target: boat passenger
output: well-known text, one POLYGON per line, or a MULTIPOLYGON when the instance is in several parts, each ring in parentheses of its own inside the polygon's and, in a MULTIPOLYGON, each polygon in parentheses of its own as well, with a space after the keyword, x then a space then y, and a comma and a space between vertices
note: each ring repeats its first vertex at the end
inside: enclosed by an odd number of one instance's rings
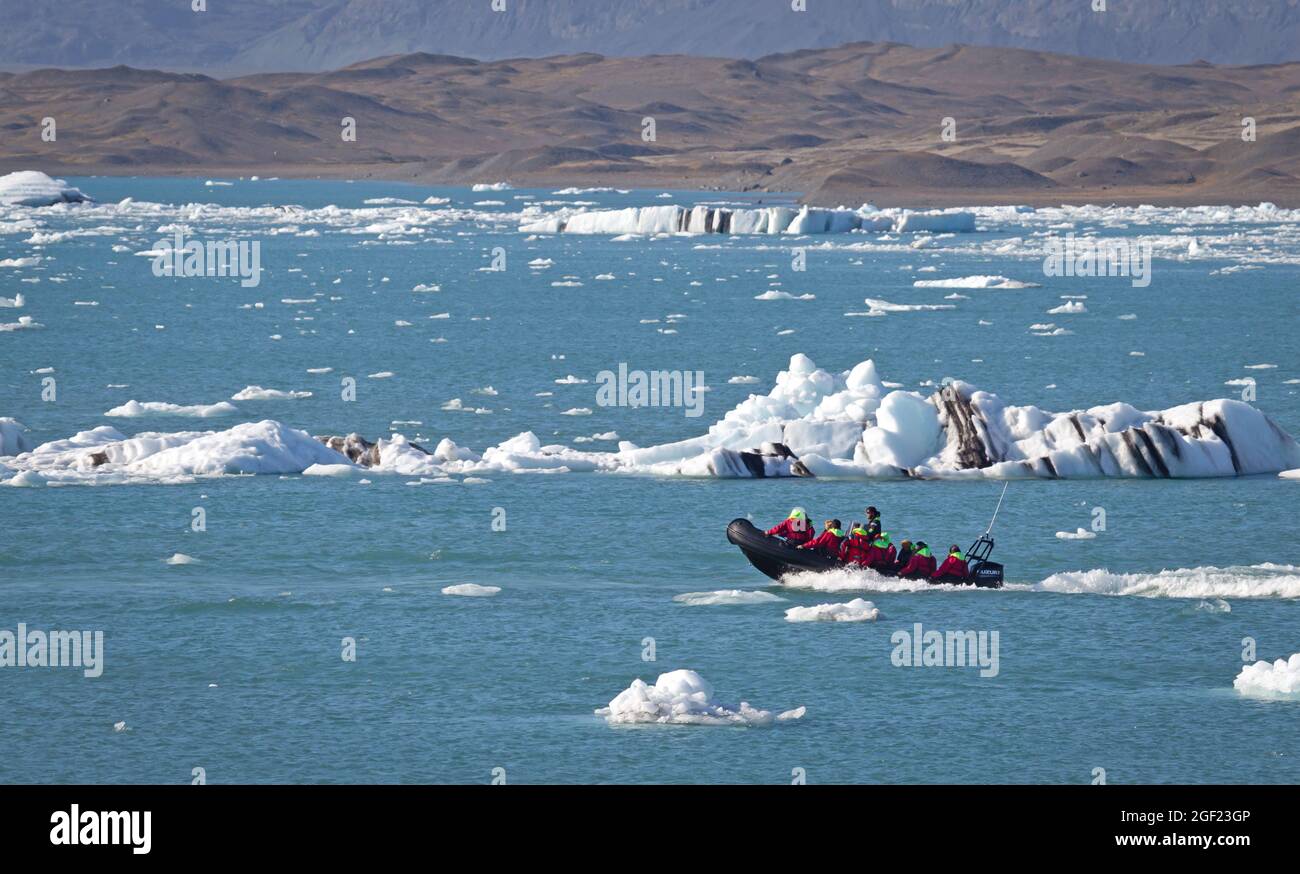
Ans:
POLYGON ((846 563, 867 566, 871 541, 865 528, 859 524, 854 527, 843 541, 840 548, 840 559, 846 563))
POLYGON ((895 566, 896 550, 888 533, 882 531, 872 543, 871 566, 875 569, 882 572, 892 572, 895 566))
POLYGON ((898 571, 905 567, 914 552, 914 548, 911 541, 905 539, 900 543, 894 569, 898 571))
POLYGON ((936 569, 936 563, 931 550, 924 541, 918 541, 915 549, 907 564, 898 573, 899 578, 918 579, 927 579, 933 575, 936 569))
POLYGON ((791 512, 787 519, 767 531, 767 536, 780 536, 793 545, 798 546, 808 543, 816 536, 805 512, 802 508, 796 507, 791 512))
POLYGON ((867 521, 865 525, 870 537, 874 540, 879 534, 882 529, 882 524, 879 512, 876 507, 872 506, 866 508, 867 521))
POLYGON ((953 544, 945 561, 931 577, 931 580, 942 582, 965 582, 970 574, 965 558, 958 545, 953 544))
POLYGON ((801 545, 797 548, 816 550, 829 557, 838 558, 840 543, 844 536, 840 520, 835 519, 825 521, 825 530, 816 539, 801 545))

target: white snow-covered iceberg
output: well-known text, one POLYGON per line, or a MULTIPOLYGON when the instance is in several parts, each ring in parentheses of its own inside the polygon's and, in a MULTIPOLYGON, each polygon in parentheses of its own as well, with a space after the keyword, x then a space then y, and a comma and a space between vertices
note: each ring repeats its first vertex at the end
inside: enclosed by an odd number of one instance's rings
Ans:
POLYGON ((1242 694, 1260 697, 1290 697, 1300 699, 1300 653, 1291 655, 1288 659, 1278 659, 1274 662, 1258 661, 1243 668, 1234 680, 1234 687, 1242 694))
POLYGON ((732 207, 659 205, 611 210, 587 210, 568 208, 549 213, 527 211, 519 230, 524 233, 558 234, 657 235, 667 234, 802 235, 840 234, 855 231, 939 232, 962 233, 975 231, 975 213, 951 210, 920 212, 899 209, 879 210, 867 204, 857 209, 781 206, 748 208, 732 207))
POLYGON ((886 389, 871 359, 839 373, 820 369, 808 356, 796 354, 767 394, 752 394, 697 437, 644 448, 623 441, 615 452, 584 451, 560 444, 545 444, 530 430, 478 453, 445 438, 431 451, 398 433, 372 443, 357 435, 315 438, 275 421, 242 424, 226 430, 139 434, 131 439, 107 426, 32 448, 12 423, 3 432, 6 471, 103 481, 235 473, 301 473, 313 465, 355 464, 376 472, 415 477, 443 477, 453 475, 592 472, 699 477, 971 478, 1214 477, 1275 473, 1300 468, 1300 445, 1265 414, 1240 400, 1211 400, 1150 412, 1120 403, 1061 413, 1007 403, 997 395, 956 380, 929 394, 886 389))
POLYGON ((44 173, 37 171, 17 171, 0 177, 0 205, 9 206, 29 206, 34 207, 45 206, 61 203, 79 203, 89 200, 79 189, 69 186, 64 180, 54 179, 44 173))
POLYGON ((701 675, 691 670, 677 670, 659 675, 652 686, 638 678, 605 707, 594 711, 611 724, 667 724, 721 726, 764 726, 802 718, 806 708, 800 707, 779 714, 756 708, 743 701, 738 705, 722 704, 715 700, 713 688, 701 675))

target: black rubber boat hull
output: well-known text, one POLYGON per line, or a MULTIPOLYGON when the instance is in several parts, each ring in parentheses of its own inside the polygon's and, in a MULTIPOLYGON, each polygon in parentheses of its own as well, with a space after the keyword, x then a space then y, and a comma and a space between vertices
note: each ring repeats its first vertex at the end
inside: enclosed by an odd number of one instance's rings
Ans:
POLYGON ((807 550, 800 550, 775 537, 769 537, 745 518, 732 520, 727 529, 727 539, 738 547, 758 570, 774 580, 779 580, 787 574, 806 571, 823 572, 842 567, 841 563, 822 554, 807 550))
MULTIPOLYGON (((727 540, 738 547, 755 568, 770 578, 778 581, 788 574, 800 572, 825 572, 844 567, 843 563, 819 553, 798 549, 775 537, 769 537, 747 519, 739 518, 732 521, 727 528, 727 540)), ((971 585, 983 588, 1001 588, 1003 583, 1003 566, 987 560, 971 562, 971 577, 964 581, 943 581, 947 584, 971 585)))

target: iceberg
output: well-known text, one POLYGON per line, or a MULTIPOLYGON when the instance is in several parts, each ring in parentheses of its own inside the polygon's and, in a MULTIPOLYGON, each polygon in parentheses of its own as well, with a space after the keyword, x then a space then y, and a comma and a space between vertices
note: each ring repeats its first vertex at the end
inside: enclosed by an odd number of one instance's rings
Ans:
MULTIPOLYGON (((779 477, 964 479, 973 478, 1193 478, 1275 474, 1300 468, 1300 444, 1263 412, 1240 400, 1222 399, 1188 403, 1158 411, 1143 411, 1123 402, 1060 413, 1014 404, 962 381, 950 380, 931 393, 887 389, 871 359, 839 373, 820 368, 807 355, 795 354, 766 394, 753 393, 698 436, 644 448, 622 441, 616 451, 586 451, 543 441, 529 430, 478 453, 444 437, 432 451, 396 432, 373 443, 358 435, 312 437, 276 421, 249 422, 223 431, 144 433, 130 439, 107 425, 31 449, 14 420, 0 420, 7 469, 73 480, 80 477, 106 482, 227 473, 301 474, 313 465, 356 465, 379 473, 432 478, 456 475, 592 472, 662 476, 737 478, 779 477)), ((230 403, 182 408, 131 402, 108 413, 126 417, 160 413, 202 417, 234 413, 230 403)))
POLYGON ((786 620, 793 623, 822 621, 841 622, 854 622, 875 621, 880 617, 880 612, 873 602, 857 598, 845 603, 832 603, 813 606, 801 606, 789 608, 785 612, 786 620))
POLYGON ((54 179, 44 173, 37 171, 19 171, 0 176, 0 205, 38 207, 64 203, 81 203, 90 199, 79 190, 70 186, 63 180, 54 179))
POLYGON ((778 714, 755 708, 743 701, 738 705, 722 704, 715 700, 713 688, 701 675, 692 670, 676 670, 660 675, 652 686, 638 678, 605 707, 594 711, 610 724, 665 724, 719 726, 763 726, 802 718, 807 710, 801 707, 778 714))
POLYGON ((1278 659, 1274 662, 1258 661, 1243 668, 1234 680, 1233 687, 1243 694, 1260 697, 1300 697, 1300 653, 1291 655, 1288 659, 1278 659))
POLYGON ((534 234, 593 234, 650 236, 672 234, 795 235, 841 234, 856 231, 881 232, 906 232, 910 231, 964 233, 976 231, 975 213, 963 211, 912 212, 905 210, 878 210, 869 204, 859 208, 782 207, 736 208, 704 206, 657 205, 616 210, 586 210, 564 209, 545 215, 527 211, 519 232, 534 234))

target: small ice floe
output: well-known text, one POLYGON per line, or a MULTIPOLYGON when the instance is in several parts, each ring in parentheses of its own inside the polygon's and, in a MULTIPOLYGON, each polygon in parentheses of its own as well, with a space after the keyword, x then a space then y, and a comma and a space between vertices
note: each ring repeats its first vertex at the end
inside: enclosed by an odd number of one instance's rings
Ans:
POLYGON ((762 381, 757 377, 749 375, 736 375, 738 376, 733 376, 728 379, 728 384, 744 385, 757 384, 762 381))
POLYGON ((1058 531, 1055 536, 1059 539, 1066 540, 1088 540, 1097 538, 1097 533, 1081 527, 1074 532, 1064 531, 1058 531))
POLYGON ((892 313, 919 312, 953 310, 957 307, 953 304, 899 304, 880 299, 865 298, 864 302, 868 305, 869 309, 866 313, 851 313, 845 315, 856 315, 877 316, 892 313))
POLYGON ((368 375, 368 378, 373 379, 388 379, 394 377, 396 373, 389 371, 383 371, 374 373, 368 375))
POLYGON ((1080 314, 1088 312, 1086 306, 1082 301, 1075 300, 1071 300, 1048 310, 1047 313, 1056 315, 1065 314, 1080 314))
MULTIPOLYGON (((7 323, 0 323, 0 332, 10 332, 28 329, 35 329, 44 328, 43 324, 35 322, 32 316, 20 316, 17 322, 7 323)), ((21 297, 20 294, 14 301, 21 297)))
POLYGON ((1224 599, 1218 598, 1210 600, 1202 600, 1196 606, 1197 612, 1220 613, 1231 613, 1231 604, 1224 599))
POLYGON ((128 730, 128 727, 126 721, 118 721, 113 724, 113 730, 116 732, 123 732, 128 730))
POLYGON ((753 297, 755 300, 764 301, 787 300, 808 301, 816 299, 816 295, 809 293, 798 295, 794 295, 788 292, 775 290, 769 290, 753 297))
POLYGON ((561 415, 570 416, 589 416, 593 414, 593 411, 589 408, 572 408, 561 413, 561 415))
POLYGON ((831 603, 812 606, 798 606, 790 608, 785 611, 786 620, 790 622, 812 622, 819 621, 852 622, 875 621, 880 617, 880 611, 872 602, 859 598, 845 603, 831 603))
POLYGON ((198 418, 208 418, 232 415, 238 413, 238 409, 227 401, 214 404, 182 405, 160 402, 140 402, 131 400, 126 403, 112 409, 103 414, 107 417, 136 418, 152 415, 198 418))
POLYGON ((931 280, 918 280, 913 283, 913 287, 924 288, 954 288, 1010 290, 1040 287, 1039 284, 1014 280, 1003 276, 976 275, 958 278, 931 280))
POLYGON ((445 595, 469 597, 490 597, 498 594, 503 590, 496 586, 486 586, 470 583, 442 587, 441 593, 445 595))
POLYGON ((674 596, 673 601, 690 606, 745 605, 768 603, 785 601, 786 599, 772 593, 760 590, 746 590, 730 589, 705 592, 696 592, 686 593, 674 596))
POLYGON ((25 306, 25 296, 19 292, 12 298, 0 297, 0 307, 7 308, 21 308, 25 306))
POLYGON ((186 554, 177 552, 170 557, 164 560, 166 564, 174 566, 187 565, 199 563, 197 559, 186 554))
POLYGON ((1285 660, 1279 659, 1271 663, 1266 661, 1258 661, 1243 668, 1234 680, 1233 686, 1242 694, 1259 697, 1284 697, 1293 698, 1300 697, 1300 652, 1285 660))
POLYGON ((777 714, 752 707, 747 701, 734 706, 716 702, 712 686, 694 670, 677 670, 659 675, 652 686, 638 678, 605 707, 594 711, 610 724, 664 724, 718 726, 762 726, 799 719, 805 715, 806 707, 800 707, 777 714))
POLYGON ((316 463, 306 468, 301 475, 305 476, 326 477, 350 477, 358 474, 365 469, 352 464, 326 464, 316 463))
POLYGON ((233 395, 231 401, 284 400, 299 399, 312 397, 312 392, 306 391, 287 391, 272 389, 267 389, 260 386, 250 385, 233 395))
POLYGON ((416 293, 435 293, 441 291, 441 286, 438 284, 428 283, 430 284, 418 284, 412 288, 412 291, 416 293))

